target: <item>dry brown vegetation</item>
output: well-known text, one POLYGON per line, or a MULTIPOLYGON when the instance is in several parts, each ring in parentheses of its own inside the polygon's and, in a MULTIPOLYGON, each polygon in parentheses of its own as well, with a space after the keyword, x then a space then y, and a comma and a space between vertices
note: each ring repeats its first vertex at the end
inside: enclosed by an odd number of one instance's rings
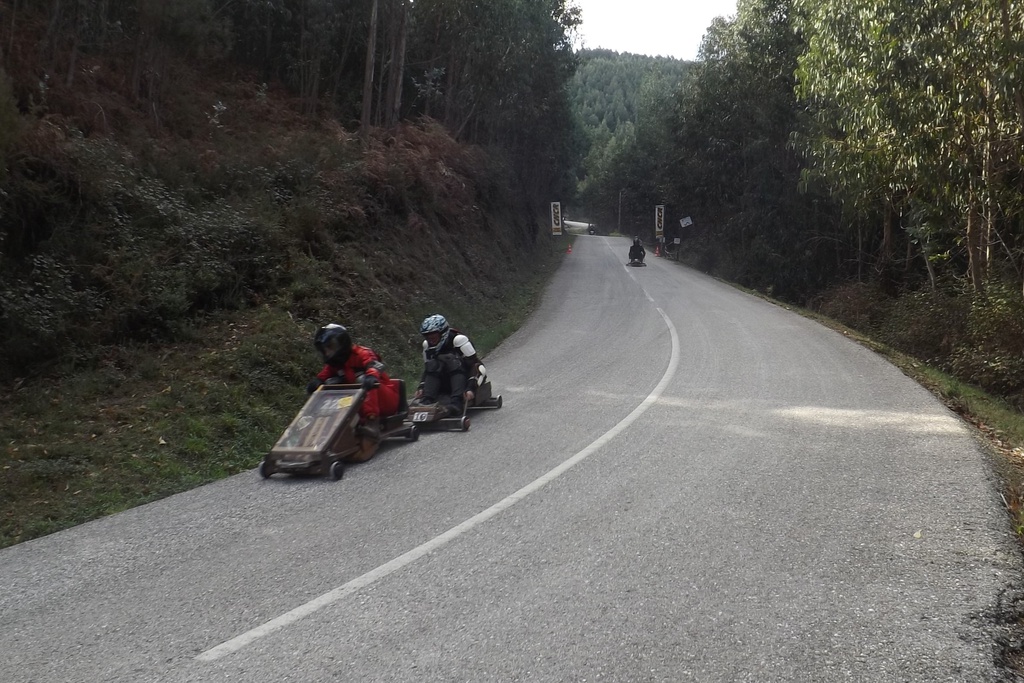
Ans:
POLYGON ((417 379, 418 322, 428 313, 441 312, 468 330, 484 352, 513 330, 526 312, 557 252, 542 235, 537 214, 500 151, 458 143, 443 127, 427 118, 373 131, 365 142, 330 116, 306 116, 301 101, 279 85, 265 86, 243 69, 199 69, 187 59, 170 57, 159 103, 131 96, 129 64, 96 56, 79 58, 72 88, 59 79, 40 80, 34 53, 45 27, 21 24, 0 89, 0 109, 17 123, 0 135, 4 163, 0 183, 0 452, 0 545, 16 543, 255 466, 302 400, 302 387, 317 365, 309 341, 315 326, 332 321, 347 324, 358 340, 379 350, 394 375, 417 379))

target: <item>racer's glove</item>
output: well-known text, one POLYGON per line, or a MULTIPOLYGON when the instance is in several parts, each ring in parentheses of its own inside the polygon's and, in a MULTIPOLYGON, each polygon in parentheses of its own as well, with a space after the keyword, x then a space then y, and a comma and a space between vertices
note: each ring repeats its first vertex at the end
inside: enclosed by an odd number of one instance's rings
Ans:
POLYGON ((306 393, 310 394, 316 391, 324 382, 319 378, 314 378, 306 385, 306 393))
POLYGON ((373 389, 379 386, 379 381, 374 375, 364 374, 361 381, 362 387, 367 390, 373 389))

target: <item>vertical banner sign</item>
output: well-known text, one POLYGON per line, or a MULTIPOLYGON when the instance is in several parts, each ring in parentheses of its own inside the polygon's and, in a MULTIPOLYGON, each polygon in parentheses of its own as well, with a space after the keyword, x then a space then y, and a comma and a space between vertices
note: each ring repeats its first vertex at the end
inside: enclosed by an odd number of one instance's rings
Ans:
POLYGON ((560 202, 551 202, 551 228, 553 236, 562 236, 562 219, 560 207, 560 202))
POLYGON ((655 215, 655 235, 657 240, 661 241, 664 236, 664 213, 665 205, 657 205, 655 215))

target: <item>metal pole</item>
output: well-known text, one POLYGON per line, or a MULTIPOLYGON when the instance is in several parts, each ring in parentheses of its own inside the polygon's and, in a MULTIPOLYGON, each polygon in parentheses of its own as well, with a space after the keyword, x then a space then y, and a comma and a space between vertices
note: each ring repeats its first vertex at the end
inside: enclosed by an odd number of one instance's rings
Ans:
POLYGON ((621 235, 621 226, 622 196, 625 189, 620 189, 618 199, 618 217, 617 232, 621 235))

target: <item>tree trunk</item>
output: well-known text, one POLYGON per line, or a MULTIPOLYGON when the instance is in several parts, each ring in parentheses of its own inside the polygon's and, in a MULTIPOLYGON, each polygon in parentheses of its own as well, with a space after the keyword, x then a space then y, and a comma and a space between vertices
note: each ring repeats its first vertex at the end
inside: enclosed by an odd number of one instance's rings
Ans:
POLYGON ((55 48, 61 20, 61 4, 60 0, 54 0, 51 10, 51 14, 45 38, 45 59, 50 60, 55 56, 55 48))
POLYGON ((437 64, 443 59, 443 51, 440 50, 441 28, 440 21, 436 21, 434 26, 433 39, 431 44, 430 57, 428 61, 429 68, 426 73, 431 74, 427 94, 424 98, 424 115, 429 118, 433 118, 433 104, 438 94, 438 90, 436 86, 439 79, 437 72, 437 64))
POLYGON ((377 80, 375 90, 375 104, 374 113, 371 117, 371 124, 377 127, 381 125, 384 112, 385 81, 384 76, 388 66, 383 55, 387 52, 386 47, 382 47, 381 54, 381 68, 377 75, 377 80))
POLYGON ((340 91, 341 91, 341 82, 346 73, 346 68, 353 37, 353 32, 354 22, 346 22, 346 29, 339 53, 339 57, 330 76, 330 82, 328 94, 329 100, 333 106, 337 104, 340 91))
POLYGON ((451 130, 455 128, 454 122, 455 110, 456 71, 457 63, 454 49, 450 49, 448 57, 448 63, 446 75, 446 83, 444 95, 444 110, 443 119, 447 127, 451 130))
POLYGON ((310 116, 314 115, 316 110, 316 93, 315 88, 318 83, 319 55, 319 47, 315 30, 310 27, 310 10, 308 2, 302 2, 299 10, 300 14, 299 37, 299 51, 297 63, 299 82, 299 94, 303 113, 310 116))
POLYGON ((135 101, 139 100, 141 96, 141 90, 142 76, 145 69, 145 59, 144 55, 145 51, 145 30, 140 26, 136 38, 135 55, 130 79, 132 96, 135 101))
MULTIPOLYGON (((937 286, 935 270, 930 258, 928 237, 926 235, 922 235, 920 243, 921 243, 921 249, 929 279, 931 289, 933 293, 937 290, 937 286)), ((908 240, 908 251, 913 242, 908 240)))
POLYGON ((907 239, 907 245, 905 257, 904 262, 904 277, 911 269, 911 261, 913 257, 913 242, 911 239, 907 239))
POLYGON ((863 248, 863 228, 859 220, 857 223, 857 278, 858 282, 863 282, 863 263, 864 259, 863 248))
POLYGON ((11 16, 10 31, 7 54, 9 55, 13 53, 14 39, 16 28, 16 21, 18 9, 18 0, 13 0, 11 8, 11 16))
POLYGON ((384 123, 385 127, 391 127, 397 124, 400 114, 407 37, 408 15, 408 6, 406 0, 398 0, 399 7, 398 12, 396 37, 394 41, 390 65, 390 71, 384 123))
MULTIPOLYGON (((1011 18, 1009 4, 1009 0, 1000 0, 1001 22, 1004 38, 1008 45, 1012 45, 1015 41, 1014 30, 1011 25, 1011 18)), ((1013 93, 1014 102, 1021 125, 1024 125, 1024 93, 1020 88, 1016 88, 1013 93)))
POLYGON ((967 245, 969 261, 968 267, 969 271, 968 275, 973 289, 977 293, 983 292, 985 267, 984 262, 984 250, 982 237, 983 225, 983 218, 976 199, 972 192, 970 205, 968 209, 967 230, 967 245))
POLYGON ((273 55, 273 28, 274 24, 269 9, 266 10, 267 16, 265 30, 265 48, 263 57, 264 71, 264 81, 268 83, 271 81, 274 75, 272 53, 273 55))
POLYGON ((372 101, 376 45, 378 6, 379 0, 373 0, 367 43, 366 62, 365 66, 361 123, 361 135, 364 141, 368 142, 372 111, 372 101))
POLYGON ((106 44, 108 28, 108 20, 109 0, 102 0, 99 4, 98 19, 100 26, 100 32, 98 40, 98 45, 101 50, 106 49, 106 44))
POLYGON ((894 211, 892 199, 886 201, 884 210, 883 223, 883 235, 881 252, 880 257, 879 270, 883 271, 887 270, 892 258, 893 226, 894 211))
POLYGON ((65 82, 65 86, 70 89, 73 85, 76 67, 81 48, 82 36, 86 28, 89 8, 84 0, 78 0, 71 23, 72 27, 71 45, 65 82))
POLYGON ((67 73, 66 75, 65 86, 70 89, 73 85, 75 70, 80 47, 80 38, 78 32, 76 31, 72 44, 67 73))

